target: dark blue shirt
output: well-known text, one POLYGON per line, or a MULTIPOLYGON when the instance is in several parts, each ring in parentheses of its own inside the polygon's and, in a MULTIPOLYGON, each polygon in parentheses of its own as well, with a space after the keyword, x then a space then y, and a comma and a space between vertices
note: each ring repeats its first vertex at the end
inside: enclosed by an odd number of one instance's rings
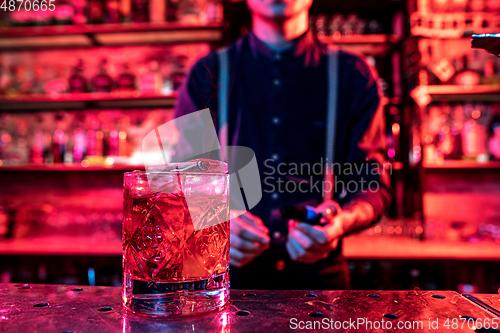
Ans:
MULTIPOLYGON (((280 53, 273 52, 251 32, 229 47, 230 79, 228 110, 229 144, 249 147, 254 150, 261 177, 263 196, 261 201, 251 212, 260 217, 270 230, 274 249, 262 256, 282 255, 286 257, 283 248, 286 238, 287 225, 279 217, 278 211, 280 206, 307 202, 316 203, 321 202, 323 171, 320 164, 324 161, 327 102, 327 46, 319 42, 312 32, 308 32, 295 41, 294 47, 280 53)), ((379 97, 376 79, 370 67, 357 56, 341 51, 339 57, 339 83, 336 137, 334 170, 336 178, 335 200, 343 204, 355 199, 367 200, 373 206, 377 216, 381 216, 389 201, 389 171, 382 168, 385 152, 385 120, 379 97)), ((176 117, 206 108, 211 109, 216 125, 218 113, 218 74, 219 66, 216 53, 212 52, 195 63, 180 91, 176 107, 176 117)), ((340 249, 330 256, 339 256, 340 249)))

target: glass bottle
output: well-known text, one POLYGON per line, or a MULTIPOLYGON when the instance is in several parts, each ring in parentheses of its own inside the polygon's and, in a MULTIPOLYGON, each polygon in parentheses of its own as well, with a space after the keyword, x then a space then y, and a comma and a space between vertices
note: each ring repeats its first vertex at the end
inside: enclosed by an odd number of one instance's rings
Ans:
POLYGON ((132 21, 135 22, 148 22, 149 16, 149 4, 148 0, 132 0, 131 7, 132 11, 132 21))
POLYGON ((34 81, 31 87, 30 86, 29 94, 44 94, 45 92, 44 86, 45 82, 45 70, 44 66, 40 65, 41 64, 36 64, 34 67, 34 81))
POLYGON ((106 12, 105 19, 106 23, 118 23, 120 22, 120 18, 119 1, 117 0, 106 0, 105 6, 106 12))
POLYGON ((167 0, 166 17, 167 21, 172 21, 174 22, 179 20, 179 1, 181 0, 167 0))
POLYGON ((117 80, 117 90, 122 91, 134 91, 136 88, 136 78, 135 76, 130 70, 128 63, 124 63, 122 71, 117 80))
POLYGON ((153 58, 149 58, 146 62, 147 72, 141 75, 140 84, 141 93, 150 94, 160 94, 162 87, 162 76, 159 67, 158 61, 153 58))
POLYGON ((186 68, 188 58, 184 55, 180 55, 176 57, 175 66, 175 68, 172 74, 172 82, 173 88, 174 90, 178 90, 183 82, 186 74, 187 69, 186 68))
POLYGON ((93 77, 92 81, 93 89, 94 92, 110 92, 112 91, 113 81, 106 70, 107 60, 106 58, 102 58, 99 64, 98 71, 98 73, 93 77))
POLYGON ((73 69, 73 72, 68 81, 68 91, 71 93, 83 93, 88 91, 87 86, 87 81, 86 79, 83 75, 83 62, 80 58, 76 65, 73 69))
POLYGON ((465 86, 474 86, 478 85, 480 81, 480 77, 479 73, 476 72, 469 69, 468 64, 468 58, 466 55, 462 57, 463 63, 463 70, 457 74, 456 74, 454 79, 455 83, 455 84, 465 86))
POLYGON ((74 12, 73 19, 73 23, 76 24, 86 24, 88 21, 87 17, 88 5, 87 0, 73 0, 72 3, 74 12))
POLYGON ((102 0, 89 0, 89 23, 96 24, 100 24, 105 22, 105 15, 104 4, 102 0))

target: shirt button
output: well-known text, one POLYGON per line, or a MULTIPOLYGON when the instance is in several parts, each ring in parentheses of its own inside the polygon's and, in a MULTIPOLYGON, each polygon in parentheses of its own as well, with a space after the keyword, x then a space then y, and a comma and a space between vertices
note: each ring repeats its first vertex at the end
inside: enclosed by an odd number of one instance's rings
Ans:
POLYGON ((275 231, 273 234, 273 238, 276 240, 280 239, 281 235, 282 234, 278 231, 275 231))
POLYGON ((272 193, 271 197, 273 200, 277 200, 279 198, 279 194, 277 193, 272 193))
POLYGON ((282 56, 281 58, 281 54, 277 53, 274 55, 274 59, 277 60, 281 60, 282 56))
POLYGON ((276 266, 275 267, 277 271, 282 271, 285 267, 285 262, 282 260, 280 260, 276 262, 276 266))
POLYGON ((273 161, 277 161, 279 159, 279 155, 275 153, 276 154, 272 154, 271 157, 271 158, 273 161))
POLYGON ((272 118, 272 122, 274 125, 278 125, 280 122, 280 118, 278 117, 274 117, 272 118))
POLYGON ((281 81, 278 79, 274 79, 273 81, 273 85, 276 86, 280 86, 281 85, 281 81))

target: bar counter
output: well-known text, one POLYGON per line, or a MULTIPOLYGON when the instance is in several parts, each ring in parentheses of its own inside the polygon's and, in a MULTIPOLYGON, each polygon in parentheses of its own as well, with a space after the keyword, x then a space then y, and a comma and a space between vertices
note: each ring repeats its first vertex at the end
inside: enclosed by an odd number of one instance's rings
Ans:
POLYGON ((308 325, 316 325, 312 331, 338 327, 332 331, 352 332, 398 331, 398 325, 406 325, 407 331, 430 332, 484 332, 479 328, 488 322, 490 327, 500 323, 498 313, 500 298, 499 294, 461 295, 452 291, 423 291, 419 290, 401 291, 292 291, 231 290, 231 304, 219 311, 195 317, 160 319, 152 319, 126 312, 121 305, 121 288, 59 285, 42 285, 0 284, 0 332, 152 332, 169 331, 218 332, 266 332, 309 331, 308 325), (488 302, 491 308, 480 303, 478 299, 488 302))
MULTIPOLYGON (((344 239, 343 252, 344 256, 349 259, 370 260, 467 260, 500 261, 500 244, 490 241, 482 241, 478 243, 470 243, 459 241, 440 241, 434 240, 420 241, 407 238, 389 237, 370 237, 353 235, 344 239)), ((0 256, 21 255, 38 256, 42 255, 49 256, 69 255, 84 256, 121 256, 122 244, 121 240, 103 241, 96 239, 81 237, 43 237, 7 240, 0 241, 0 256)))

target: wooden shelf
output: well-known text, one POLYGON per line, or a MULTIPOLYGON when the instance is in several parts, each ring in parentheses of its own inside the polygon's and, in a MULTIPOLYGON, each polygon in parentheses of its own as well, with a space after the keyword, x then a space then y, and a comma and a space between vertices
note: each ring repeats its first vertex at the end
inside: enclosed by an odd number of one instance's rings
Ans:
POLYGON ((460 161, 446 161, 438 163, 423 163, 422 165, 424 169, 432 170, 433 169, 439 170, 460 169, 468 169, 472 170, 477 169, 481 170, 488 169, 496 169, 500 170, 500 162, 486 162, 482 163, 473 161, 460 161))
POLYGON ((420 93, 427 93, 435 102, 444 101, 469 101, 496 102, 500 101, 500 85, 484 85, 470 86, 448 85, 430 85, 426 87, 426 91, 422 90, 425 86, 416 87, 414 91, 420 88, 420 93))
POLYGON ((471 260, 494 261, 500 260, 500 244, 490 241, 483 241, 476 244, 457 241, 420 241, 404 238, 380 236, 367 237, 354 235, 344 239, 343 244, 343 254, 347 259, 366 260, 471 260))
POLYGON ((123 171, 144 170, 144 165, 135 165, 117 164, 106 166, 108 165, 90 165, 85 167, 80 164, 76 163, 67 164, 59 163, 57 164, 27 164, 23 165, 13 166, 0 167, 0 172, 7 172, 30 171, 70 171, 123 171))
POLYGON ((49 26, 18 28, 0 28, 0 49, 37 48, 70 47, 113 46, 121 45, 162 44, 208 42, 217 42, 222 40, 222 24, 185 24, 177 22, 165 22, 156 24, 150 23, 110 24, 53 26, 49 26))
POLYGON ((371 35, 364 35, 342 36, 328 36, 319 38, 322 42, 327 44, 338 45, 341 49, 355 53, 374 56, 386 54, 396 43, 400 42, 399 36, 394 35, 375 34, 371 35))
POLYGON ((100 108, 122 108, 173 107, 177 94, 174 92, 168 95, 160 95, 142 94, 137 91, 132 93, 87 93, 69 94, 47 95, 29 95, 12 97, 0 96, 0 110, 36 110, 59 109, 77 109, 100 108))
POLYGON ((56 256, 121 256, 122 244, 121 240, 100 240, 88 237, 74 237, 53 236, 43 237, 20 239, 0 240, 0 255, 7 256, 17 255, 56 256))

